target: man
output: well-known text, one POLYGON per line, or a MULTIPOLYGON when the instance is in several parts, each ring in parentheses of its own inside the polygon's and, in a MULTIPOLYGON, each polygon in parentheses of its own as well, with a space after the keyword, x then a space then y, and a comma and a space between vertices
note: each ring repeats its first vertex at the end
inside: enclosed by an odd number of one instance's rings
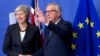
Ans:
POLYGON ((61 16, 61 12, 60 8, 57 4, 53 3, 49 3, 51 4, 48 4, 46 8, 46 13, 45 11, 46 15, 45 17, 42 12, 43 11, 41 11, 37 8, 35 11, 37 16, 37 20, 42 23, 47 27, 45 27, 44 36, 44 41, 43 52, 43 56, 69 56, 68 53, 68 49, 66 49, 70 47, 70 43, 69 40, 71 37, 72 27, 71 23, 67 22, 69 21, 64 21, 61 16))

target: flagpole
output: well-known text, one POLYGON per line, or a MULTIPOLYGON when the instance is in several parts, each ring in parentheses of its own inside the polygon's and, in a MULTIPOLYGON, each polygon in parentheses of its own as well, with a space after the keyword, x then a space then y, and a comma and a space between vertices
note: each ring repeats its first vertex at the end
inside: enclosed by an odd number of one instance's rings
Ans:
MULTIPOLYGON (((35 0, 35 10, 36 8, 39 9, 39 7, 38 0, 35 0)), ((39 29, 41 28, 40 22, 38 21, 37 20, 39 29)), ((38 17, 37 14, 36 16, 38 17)))
POLYGON ((38 0, 35 0, 35 8, 36 8, 40 9, 39 8, 38 0))

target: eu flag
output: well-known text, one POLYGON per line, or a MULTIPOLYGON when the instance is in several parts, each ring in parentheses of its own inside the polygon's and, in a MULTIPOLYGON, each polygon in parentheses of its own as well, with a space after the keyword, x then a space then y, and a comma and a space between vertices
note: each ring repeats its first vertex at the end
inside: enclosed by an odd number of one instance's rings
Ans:
POLYGON ((76 11, 76 16, 74 21, 73 24, 73 30, 74 30, 72 35, 73 37, 73 42, 71 46, 73 53, 73 55, 71 56, 100 56, 100 20, 96 12, 93 2, 93 0, 80 0, 77 12, 76 11))

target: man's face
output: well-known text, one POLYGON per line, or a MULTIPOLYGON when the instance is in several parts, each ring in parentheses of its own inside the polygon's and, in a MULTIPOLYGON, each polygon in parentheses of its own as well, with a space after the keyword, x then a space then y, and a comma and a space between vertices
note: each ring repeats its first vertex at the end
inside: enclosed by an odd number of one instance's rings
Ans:
POLYGON ((56 22, 60 15, 60 14, 57 9, 55 5, 49 5, 48 7, 47 5, 46 11, 46 15, 47 19, 48 19, 53 22, 56 22))

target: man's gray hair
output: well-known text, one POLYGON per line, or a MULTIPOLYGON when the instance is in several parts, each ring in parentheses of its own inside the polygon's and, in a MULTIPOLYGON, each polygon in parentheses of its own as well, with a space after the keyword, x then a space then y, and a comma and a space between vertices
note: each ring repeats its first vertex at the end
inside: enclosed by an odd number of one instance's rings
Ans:
POLYGON ((61 12, 61 9, 59 5, 55 3, 50 3, 46 6, 53 5, 55 5, 57 9, 57 11, 61 12))

